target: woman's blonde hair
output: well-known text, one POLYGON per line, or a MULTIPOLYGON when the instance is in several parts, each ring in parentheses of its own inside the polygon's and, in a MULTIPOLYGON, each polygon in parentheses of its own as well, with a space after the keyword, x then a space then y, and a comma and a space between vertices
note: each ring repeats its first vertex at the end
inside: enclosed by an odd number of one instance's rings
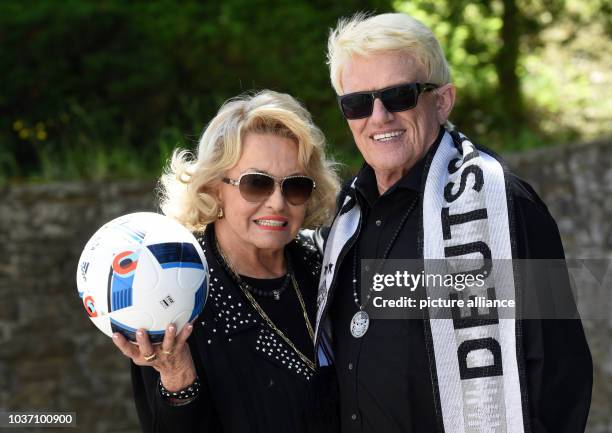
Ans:
POLYGON ((330 32, 328 43, 327 63, 330 69, 330 76, 333 87, 338 95, 344 94, 341 79, 343 67, 354 55, 363 56, 391 51, 406 52, 411 54, 425 66, 427 74, 427 82, 443 85, 451 82, 451 76, 450 69, 439 43, 432 31, 421 22, 405 14, 399 13, 389 13, 372 16, 365 13, 358 13, 351 17, 340 19, 335 29, 330 32))
POLYGON ((200 231, 208 224, 216 220, 219 212, 219 204, 214 193, 226 171, 236 165, 241 156, 243 141, 247 133, 267 133, 293 139, 298 147, 298 160, 307 175, 315 179, 316 187, 307 205, 303 227, 312 228, 328 222, 334 211, 335 199, 339 184, 334 162, 324 157, 325 137, 319 128, 313 123, 310 113, 291 95, 265 90, 254 94, 246 94, 231 99, 224 103, 216 115, 207 126, 198 144, 197 158, 189 151, 178 149, 174 151, 170 163, 160 178, 160 206, 163 213, 177 220, 193 231, 200 231))

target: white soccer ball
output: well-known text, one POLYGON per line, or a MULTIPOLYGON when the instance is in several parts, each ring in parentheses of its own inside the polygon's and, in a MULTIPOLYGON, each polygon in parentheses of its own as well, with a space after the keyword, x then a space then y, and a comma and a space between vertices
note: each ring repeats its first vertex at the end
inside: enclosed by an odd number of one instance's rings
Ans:
POLYGON ((202 248, 190 231, 174 220, 159 214, 143 212, 130 214, 117 218, 102 226, 86 244, 79 260, 77 271, 77 289, 87 313, 94 324, 109 337, 115 332, 119 332, 132 342, 136 342, 135 333, 138 328, 147 329, 151 343, 162 343, 167 324, 174 323, 178 333, 183 326, 197 317, 202 310, 208 294, 208 268, 202 248))

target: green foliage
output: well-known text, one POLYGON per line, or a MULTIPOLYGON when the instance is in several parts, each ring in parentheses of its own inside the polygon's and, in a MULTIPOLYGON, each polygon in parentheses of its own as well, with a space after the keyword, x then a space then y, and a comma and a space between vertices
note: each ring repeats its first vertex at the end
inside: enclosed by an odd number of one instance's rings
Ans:
POLYGON ((609 98, 597 98, 596 94, 611 95, 602 73, 610 68, 609 52, 612 47, 605 31, 610 29, 610 4, 604 1, 559 0, 398 0, 394 4, 397 9, 410 14, 430 26, 439 39, 451 66, 458 97, 451 119, 460 129, 487 145, 497 149, 522 149, 581 138, 586 139, 611 132, 612 108, 609 98), (514 43, 519 48, 514 59, 508 50, 514 43))
POLYGON ((22 178, 127 177, 156 175, 160 168, 160 149, 165 156, 177 145, 192 147, 207 122, 226 99, 248 90, 268 88, 291 93, 306 104, 333 143, 350 143, 347 128, 337 110, 324 59, 327 32, 340 16, 354 12, 359 8, 389 10, 388 2, 377 0, 309 1, 287 0, 267 1, 237 0, 218 2, 187 0, 178 3, 168 0, 126 2, 122 0, 107 0, 100 2, 71 0, 26 2, 10 0, 0 3, 0 67, 5 73, 0 95, 0 171, 4 178, 22 178))
MULTIPOLYGON (((40 0, 34 1, 6 0, 0 3, 0 67, 4 74, 0 94, 0 183, 9 179, 138 178, 155 177, 175 146, 193 147, 206 124, 225 100, 247 90, 267 88, 290 93, 303 101, 329 139, 331 152, 351 170, 361 163, 344 120, 339 114, 324 58, 328 32, 338 19, 360 10, 383 12, 391 10, 391 0, 234 0, 214 1, 184 0, 179 3, 169 0, 133 1, 40 0)), ((459 127, 483 143, 499 148, 518 148, 576 136, 584 130, 601 133, 597 126, 610 110, 610 98, 592 105, 594 93, 591 83, 595 66, 605 72, 603 52, 610 52, 603 33, 610 30, 609 5, 603 0, 588 2, 573 0, 517 0, 520 16, 514 30, 520 37, 520 55, 514 67, 520 86, 516 92, 499 83, 499 71, 508 70, 508 62, 500 57, 501 31, 504 25, 503 5, 511 0, 416 0, 395 2, 394 7, 411 13, 433 27, 448 55, 459 90, 459 100, 452 117, 459 127), (553 60, 566 52, 564 44, 582 55, 583 63, 572 63, 559 75, 553 60), (518 120, 509 115, 508 103, 518 92, 525 100, 526 116, 518 120), (568 97, 559 91, 571 80, 571 98, 577 108, 569 112, 564 102, 568 97), (561 28, 567 33, 559 39, 546 33, 561 28)), ((598 94, 609 88, 603 78, 598 94)))

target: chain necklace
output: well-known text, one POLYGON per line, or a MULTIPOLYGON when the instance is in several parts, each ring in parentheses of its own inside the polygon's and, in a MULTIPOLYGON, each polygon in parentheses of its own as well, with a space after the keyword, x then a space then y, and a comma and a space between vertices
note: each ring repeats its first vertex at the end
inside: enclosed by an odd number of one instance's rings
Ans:
MULTIPOLYGON (((316 370, 315 363, 300 351, 293 343, 273 322, 254 298, 249 290, 244 287, 244 283, 234 270, 229 259, 223 253, 215 237, 213 245, 214 251, 221 260, 221 263, 230 276, 235 280, 245 296, 258 313, 271 329, 284 340, 300 358, 312 371, 316 370)), ((300 304, 308 333, 314 345, 314 331, 308 317, 306 307, 297 282, 292 271, 289 275, 297 297, 300 304)))
POLYGON ((286 257, 287 273, 284 279, 283 283, 280 288, 270 291, 266 290, 262 290, 252 286, 248 282, 241 278, 239 274, 235 273, 235 271, 233 276, 237 284, 241 285, 245 288, 251 293, 261 297, 273 297, 275 301, 280 301, 280 296, 287 288, 291 282, 291 276, 293 272, 290 258, 287 254, 286 257))
MULTIPOLYGON (((352 318, 350 324, 350 331, 352 336, 359 339, 365 335, 369 327, 370 319, 368 314, 364 309, 367 305, 371 297, 374 287, 370 287, 363 303, 360 305, 358 295, 357 286, 358 250, 358 243, 356 243, 354 248, 353 261, 353 277, 352 282, 353 288, 354 302, 359 309, 352 318)), ((391 249, 412 212, 418 200, 418 194, 408 207, 385 250, 381 259, 379 260, 375 274, 381 270, 383 261, 388 258, 391 249)))

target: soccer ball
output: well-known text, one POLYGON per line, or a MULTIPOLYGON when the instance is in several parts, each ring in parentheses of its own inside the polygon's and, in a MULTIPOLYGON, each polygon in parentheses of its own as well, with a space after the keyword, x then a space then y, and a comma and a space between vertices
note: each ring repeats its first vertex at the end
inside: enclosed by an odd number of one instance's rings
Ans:
POLYGON ((162 343, 166 326, 171 323, 176 324, 177 334, 183 326, 197 317, 203 308, 208 292, 208 268, 202 248, 193 235, 181 224, 161 214, 143 212, 130 214, 117 218, 102 226, 86 244, 79 260, 77 271, 77 288, 84 307, 92 322, 109 337, 115 332, 119 332, 132 342, 136 342, 135 333, 138 328, 147 329, 152 344, 162 343))

